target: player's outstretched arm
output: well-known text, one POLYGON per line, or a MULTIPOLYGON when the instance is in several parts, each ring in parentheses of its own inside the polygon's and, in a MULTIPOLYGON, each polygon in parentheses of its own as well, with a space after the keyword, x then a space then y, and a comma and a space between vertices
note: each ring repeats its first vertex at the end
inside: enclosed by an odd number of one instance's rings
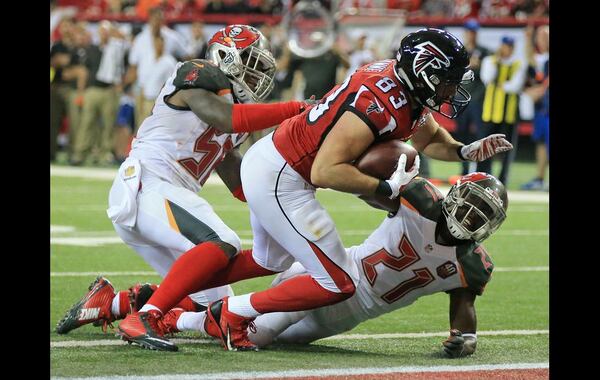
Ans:
POLYGON ((476 331, 477 323, 474 304, 476 296, 471 290, 464 288, 459 288, 449 292, 450 296, 450 308, 449 312, 450 320, 450 336, 443 343, 444 352, 450 357, 455 358, 471 355, 475 352, 477 343, 476 331))
POLYGON ((507 151, 513 148, 512 144, 505 139, 505 135, 499 134, 494 134, 466 145, 453 139, 451 135, 444 128, 440 127, 431 114, 429 114, 425 122, 411 140, 415 149, 424 153, 428 156, 435 159, 446 161, 473 161, 477 162, 485 160, 499 153, 507 151))
POLYGON ((307 104, 303 102, 294 101, 263 104, 230 104, 227 99, 212 92, 201 88, 193 88, 179 91, 169 98, 168 102, 173 105, 183 107, 188 107, 201 119, 213 127, 225 133, 237 133, 257 131, 275 126, 288 119, 304 111, 307 104))
POLYGON ((233 149, 226 155, 221 163, 216 167, 216 171, 219 176, 233 195, 235 197, 244 202, 246 201, 245 197, 243 193, 240 171, 242 156, 238 149, 233 149))

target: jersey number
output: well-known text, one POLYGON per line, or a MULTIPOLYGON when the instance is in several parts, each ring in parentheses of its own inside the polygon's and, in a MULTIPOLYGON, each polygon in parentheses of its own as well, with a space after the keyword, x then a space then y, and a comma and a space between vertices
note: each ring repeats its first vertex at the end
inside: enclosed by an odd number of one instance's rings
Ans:
POLYGON ((330 103, 336 99, 340 94, 340 93, 344 91, 350 82, 351 76, 349 76, 338 88, 337 90, 328 96, 325 100, 325 102, 321 103, 314 107, 309 111, 308 118, 308 123, 313 124, 330 108, 330 103))
MULTIPOLYGON (((397 86, 397 85, 393 80, 388 77, 384 77, 375 84, 383 93, 387 93, 393 88, 397 86)), ((404 105, 408 102, 405 94, 401 91, 399 91, 399 95, 397 99, 394 95, 390 95, 388 99, 395 109, 398 109, 404 105)))
POLYGON ((221 152, 223 152, 219 159, 224 154, 233 148, 233 143, 231 138, 229 135, 223 145, 217 141, 212 141, 213 137, 222 134, 222 132, 209 127, 203 134, 199 136, 195 143, 194 148, 194 153, 204 153, 199 162, 193 158, 189 158, 178 160, 179 163, 198 181, 204 176, 201 185, 206 181, 215 164, 219 162, 217 158, 221 152), (223 151, 220 150, 222 146, 223 151))
MULTIPOLYGON (((367 279, 373 287, 378 275, 375 266, 380 263, 395 271, 400 272, 421 259, 407 237, 403 235, 399 245, 399 249, 401 256, 397 257, 393 256, 383 248, 368 256, 362 259, 362 267, 367 279)), ((402 282, 395 287, 384 294, 381 298, 389 304, 398 300, 413 290, 424 287, 434 281, 434 277, 426 267, 412 270, 414 276, 402 282)))

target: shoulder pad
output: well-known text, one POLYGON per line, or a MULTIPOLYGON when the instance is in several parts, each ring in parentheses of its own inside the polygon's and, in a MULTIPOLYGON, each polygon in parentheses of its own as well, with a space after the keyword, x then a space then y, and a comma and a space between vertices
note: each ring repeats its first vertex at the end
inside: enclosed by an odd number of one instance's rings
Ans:
POLYGON ((490 256, 489 255, 482 245, 478 245, 475 243, 468 243, 456 247, 457 259, 462 268, 463 274, 468 288, 470 289, 478 295, 482 294, 486 285, 490 280, 494 266, 490 256))
POLYGON ((177 71, 176 77, 173 82, 174 86, 178 89, 182 89, 201 88, 218 94, 221 90, 230 90, 231 86, 230 82, 226 75, 215 65, 207 60, 195 59, 196 60, 186 61, 177 71))
POLYGON ((414 210, 427 219, 437 222, 439 216, 441 212, 441 205, 444 197, 440 191, 432 184, 427 180, 421 177, 416 177, 400 192, 401 204, 414 210))

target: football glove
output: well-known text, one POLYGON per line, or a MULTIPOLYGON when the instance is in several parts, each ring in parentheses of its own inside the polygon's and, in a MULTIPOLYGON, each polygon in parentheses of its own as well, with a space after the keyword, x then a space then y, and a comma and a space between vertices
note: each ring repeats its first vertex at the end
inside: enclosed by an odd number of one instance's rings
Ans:
POLYGON ((408 171, 404 168, 406 167, 407 155, 402 153, 399 158, 397 168, 390 178, 386 181, 389 185, 391 189, 392 193, 389 197, 391 199, 397 198, 399 194, 402 187, 410 182, 418 173, 420 165, 420 159, 418 155, 415 158, 412 168, 408 171))
POLYGON ((460 147, 460 154, 461 158, 467 161, 473 161, 478 162, 486 160, 499 153, 511 150, 514 146, 505 139, 505 134, 494 134, 464 146, 460 147))
POLYGON ((463 335, 460 331, 456 329, 450 330, 450 335, 443 343, 442 341, 444 351, 449 357, 454 358, 458 358, 467 356, 472 355, 475 351, 476 347, 477 339, 475 334, 469 334, 463 335))
POLYGON ((130 304, 131 312, 136 312, 140 310, 149 299, 158 287, 156 284, 152 284, 146 283, 142 284, 138 283, 129 288, 129 292, 128 296, 130 304))

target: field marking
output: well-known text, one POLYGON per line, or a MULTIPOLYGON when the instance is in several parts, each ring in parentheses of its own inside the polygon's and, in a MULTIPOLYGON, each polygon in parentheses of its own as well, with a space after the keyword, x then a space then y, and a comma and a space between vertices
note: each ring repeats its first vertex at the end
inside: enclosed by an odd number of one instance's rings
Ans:
POLYGON ((75 227, 73 226, 56 225, 52 225, 51 224, 50 229, 51 234, 56 233, 70 233, 75 231, 75 227))
MULTIPOLYGON (((51 277, 86 277, 102 275, 107 277, 111 276, 115 277, 122 276, 158 276, 157 272, 149 271, 121 271, 109 272, 99 271, 93 272, 90 271, 86 272, 50 272, 51 277)), ((549 272, 549 266, 527 266, 525 267, 495 267, 493 272, 535 272, 542 271, 549 272)))
MULTIPOLYGON (((51 177, 71 177, 101 180, 112 180, 116 177, 117 169, 77 167, 50 165, 50 173, 51 177)), ((509 201, 516 202, 543 203, 549 203, 549 193, 545 192, 529 191, 509 190, 508 195, 509 201)), ((225 186, 220 178, 215 173, 208 178, 205 184, 210 185, 216 185, 225 186)), ((439 189, 445 194, 451 188, 448 186, 440 186, 439 189)), ((331 191, 333 190, 323 189, 326 191, 331 191)))
MULTIPOLYGON (((51 237, 50 242, 51 245, 65 245, 72 246, 95 247, 114 244, 125 244, 119 236, 86 236, 81 236, 79 237, 51 237)), ((252 245, 252 240, 248 239, 240 239, 242 244, 252 245)))
MULTIPOLYGON (((321 339, 318 341, 343 340, 353 340, 386 339, 417 338, 448 337, 448 331, 442 332, 399 333, 367 334, 342 334, 321 339)), ((63 348, 84 347, 107 346, 116 346, 127 345, 127 343, 118 339, 103 339, 99 340, 76 340, 54 341, 50 341, 50 348, 63 348)), ((477 336, 517 336, 540 335, 548 335, 550 330, 492 330, 490 331, 478 331, 477 336)), ((217 344, 218 342, 213 339, 195 339, 175 338, 170 340, 176 344, 217 344)))
MULTIPOLYGON (((483 364, 479 365, 451 365, 429 366, 405 366, 381 368, 382 367, 358 368, 342 368, 334 369, 328 368, 304 370, 266 371, 246 371, 242 372, 202 373, 201 379, 249 379, 272 378, 311 377, 345 376, 368 375, 378 375, 398 373, 464 372, 487 371, 510 370, 541 369, 549 369, 549 362, 540 362, 538 363, 483 364)), ((68 379, 75 380, 79 379, 94 380, 104 379, 119 380, 140 380, 144 379, 153 380, 187 380, 198 379, 199 374, 162 374, 164 375, 144 376, 114 376, 94 377, 72 378, 52 377, 52 379, 68 379)))

